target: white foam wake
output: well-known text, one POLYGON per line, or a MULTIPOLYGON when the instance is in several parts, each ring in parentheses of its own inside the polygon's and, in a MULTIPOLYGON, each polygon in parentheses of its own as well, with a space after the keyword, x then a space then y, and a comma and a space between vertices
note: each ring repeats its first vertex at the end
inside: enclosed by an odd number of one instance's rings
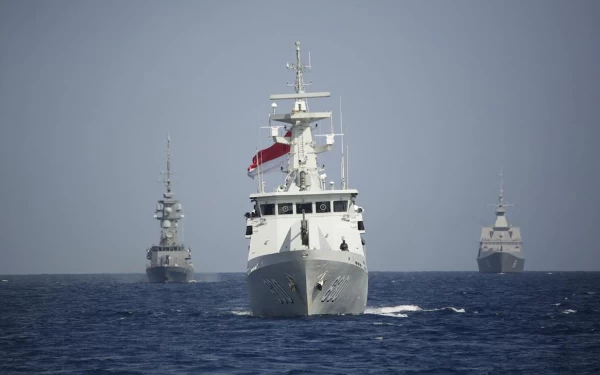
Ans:
POLYGON ((249 311, 239 310, 235 310, 231 311, 232 314, 238 316, 248 316, 252 315, 252 312, 248 310, 249 311))
POLYGON ((449 307, 426 309, 424 309, 416 305, 397 305, 399 306, 385 307, 367 308, 365 312, 366 314, 370 314, 386 316, 399 317, 408 317, 407 312, 431 312, 445 310, 450 310, 457 313, 464 313, 466 312, 464 308, 449 307))
POLYGON ((438 310, 451 310, 457 313, 464 313, 466 312, 464 308, 447 307, 445 307, 441 309, 438 310))
POLYGON ((445 310, 452 310, 453 312, 460 313, 464 313, 466 312, 464 308, 446 307, 442 307, 444 308, 423 309, 423 311, 428 312, 440 311, 445 310))
POLYGON ((397 305, 399 306, 386 307, 368 308, 365 310, 365 314, 369 314, 386 316, 397 317, 408 317, 408 315, 402 312, 409 312, 422 311, 421 307, 414 305, 397 305))

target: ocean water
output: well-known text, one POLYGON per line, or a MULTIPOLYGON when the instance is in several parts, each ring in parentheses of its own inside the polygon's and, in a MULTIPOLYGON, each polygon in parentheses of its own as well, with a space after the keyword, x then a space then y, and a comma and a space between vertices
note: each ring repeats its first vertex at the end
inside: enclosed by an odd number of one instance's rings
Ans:
POLYGON ((364 315, 284 318, 261 318, 252 316, 249 310, 244 274, 198 274, 196 282, 185 284, 148 284, 144 274, 116 275, 56 275, 0 276, 0 374, 24 373, 29 374, 505 374, 600 374, 600 273, 558 272, 525 272, 521 274, 479 274, 475 272, 424 272, 392 273, 370 272, 368 308, 364 315))

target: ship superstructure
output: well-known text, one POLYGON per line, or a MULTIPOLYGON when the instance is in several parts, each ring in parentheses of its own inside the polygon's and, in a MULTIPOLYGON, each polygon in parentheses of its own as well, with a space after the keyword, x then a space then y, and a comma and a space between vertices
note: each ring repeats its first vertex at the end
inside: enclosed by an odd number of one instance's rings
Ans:
POLYGON ((187 247, 180 241, 178 228, 180 222, 184 217, 181 204, 175 199, 171 184, 172 184, 170 136, 167 136, 167 168, 163 180, 166 190, 163 194, 163 199, 159 200, 156 207, 154 218, 160 222, 161 230, 160 240, 158 245, 154 245, 147 249, 147 260, 146 273, 150 282, 188 282, 193 280, 194 270, 191 258, 191 249, 187 247))
POLYGON ((271 135, 274 145, 257 153, 248 172, 259 176, 258 192, 249 196, 254 209, 246 214, 246 236, 250 241, 247 266, 247 283, 252 313, 258 316, 277 316, 335 314, 360 314, 364 312, 367 300, 368 276, 364 240, 363 208, 356 204, 358 190, 348 188, 344 173, 343 157, 341 186, 337 189, 334 182, 328 180, 324 169, 317 164, 317 154, 331 150, 336 136, 333 132, 332 112, 311 112, 308 107, 308 99, 330 97, 328 92, 306 93, 302 74, 311 67, 300 62, 300 43, 296 42, 296 63, 286 65, 296 74, 293 93, 270 95, 270 100, 290 100, 293 104, 289 113, 276 113, 277 104, 273 103, 269 119, 271 135), (270 192, 265 191, 265 183, 261 179, 261 170, 280 157, 287 158, 287 166, 279 168, 286 174, 285 181, 270 192), (331 121, 332 132, 326 135, 324 144, 317 144, 311 132, 317 121, 331 121), (285 130, 284 136, 278 135, 281 127, 285 130))
POLYGON ((479 248, 477 260, 480 273, 498 273, 519 272, 523 271, 525 261, 520 230, 520 227, 514 227, 508 224, 506 216, 506 207, 513 206, 504 202, 503 176, 500 173, 500 192, 497 204, 490 205, 496 207, 495 213, 496 217, 495 224, 491 227, 483 227, 481 233, 479 248))

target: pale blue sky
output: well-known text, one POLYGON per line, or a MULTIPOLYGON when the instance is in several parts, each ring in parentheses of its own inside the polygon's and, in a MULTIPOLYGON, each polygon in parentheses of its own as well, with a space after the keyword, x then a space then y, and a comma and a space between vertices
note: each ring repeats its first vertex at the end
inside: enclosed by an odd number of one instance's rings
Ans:
MULTIPOLYGON (((310 91, 332 91, 332 98, 312 105, 311 109, 333 109, 337 117, 339 96, 343 97, 344 125, 350 150, 350 184, 360 190, 359 203, 364 206, 368 264, 373 271, 475 271, 480 226, 494 222, 493 209, 485 205, 497 201, 499 170, 504 168, 506 200, 517 205, 508 211, 509 222, 522 228, 527 270, 600 270, 600 250, 596 236, 600 203, 599 132, 600 118, 600 1, 431 1, 61 1, 0 0, 0 192, 5 201, 0 236, 0 273, 67 273, 144 272, 146 248, 159 239, 159 225, 151 216, 163 187, 156 182, 164 165, 165 136, 170 131, 174 147, 175 191, 185 209, 184 241, 192 247, 197 272, 244 271, 248 254, 243 213, 250 209, 249 194, 255 191, 255 182, 244 174, 258 143, 268 146, 267 131, 259 132, 270 109, 269 94, 290 92, 284 84, 294 76, 285 70, 285 62, 294 58, 294 41, 301 41, 305 58, 311 50, 313 70, 306 78, 315 82, 310 91)), ((324 159, 331 176, 339 175, 339 148, 324 159)))

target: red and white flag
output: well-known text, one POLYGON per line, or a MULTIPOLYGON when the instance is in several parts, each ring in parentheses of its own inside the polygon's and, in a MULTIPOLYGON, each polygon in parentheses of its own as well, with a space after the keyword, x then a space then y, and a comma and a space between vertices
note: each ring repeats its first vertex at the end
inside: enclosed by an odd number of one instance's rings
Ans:
MULTIPOLYGON (((276 169, 281 169, 285 161, 285 157, 290 151, 290 145, 287 145, 279 143, 275 143, 269 147, 258 152, 252 159, 252 163, 248 168, 247 175, 253 179, 258 173, 259 169, 263 173, 276 169)), ((291 129, 285 135, 285 137, 291 137, 291 129)))

